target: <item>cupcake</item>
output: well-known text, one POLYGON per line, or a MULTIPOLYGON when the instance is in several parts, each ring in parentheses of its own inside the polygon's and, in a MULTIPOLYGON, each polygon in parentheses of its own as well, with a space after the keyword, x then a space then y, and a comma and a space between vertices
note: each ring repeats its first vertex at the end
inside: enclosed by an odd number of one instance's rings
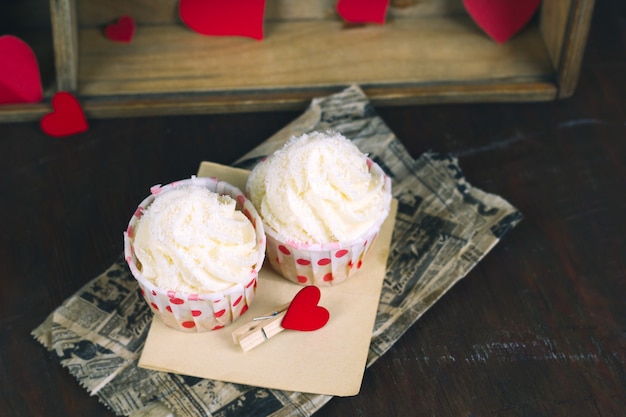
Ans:
POLYGON ((381 168, 364 154, 349 140, 337 133, 314 132, 290 139, 283 147, 255 166, 249 176, 246 186, 246 193, 262 219, 267 239, 267 258, 274 269, 287 279, 302 285, 328 286, 343 282, 362 267, 366 255, 390 210, 391 194, 391 181, 381 168))
POLYGON ((238 188, 214 178, 192 178, 161 186, 152 187, 150 196, 143 200, 131 218, 124 236, 125 257, 132 273, 138 282, 142 295, 154 313, 160 317, 166 325, 186 332, 200 332, 222 328, 235 320, 247 310, 255 296, 258 274, 264 260, 266 242, 262 223, 254 207, 238 188))

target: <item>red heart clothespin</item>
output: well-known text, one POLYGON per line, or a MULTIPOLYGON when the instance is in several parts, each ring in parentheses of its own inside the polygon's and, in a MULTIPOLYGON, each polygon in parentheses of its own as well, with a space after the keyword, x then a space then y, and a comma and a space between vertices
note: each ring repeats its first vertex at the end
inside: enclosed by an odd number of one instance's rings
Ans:
POLYGON ((234 342, 240 345, 244 352, 249 350, 264 342, 285 329, 301 331, 314 331, 324 327, 329 320, 330 314, 326 308, 318 305, 322 294, 317 286, 306 286, 299 291, 291 302, 282 306, 271 312, 256 318, 237 329, 232 334, 234 342))
POLYGON ((508 40, 522 29, 530 20, 538 8, 541 0, 463 0, 465 8, 477 25, 498 43, 502 44, 508 40))
POLYGON ((290 304, 282 321, 282 327, 293 330, 306 331, 312 331, 320 329, 328 322, 330 315, 327 309, 318 305, 321 295, 319 288, 315 286, 307 286, 298 292, 290 304))
POLYGON ((263 29, 265 5, 265 0, 231 0, 227 1, 217 0, 179 0, 179 15, 184 24, 193 31, 205 35, 228 36, 239 36, 248 37, 259 40, 263 39, 263 29))
POLYGON ((43 116, 40 122, 41 129, 47 134, 54 137, 62 137, 84 132, 88 129, 88 125, 81 107, 77 99, 70 92, 57 92, 52 99, 53 112, 47 114, 43 116))
POLYGON ((0 104, 35 103, 41 101, 43 97, 43 92, 37 58, 33 51, 27 43, 16 37, 11 35, 0 36, 0 104))
POLYGON ((130 43, 133 38, 135 30, 135 24, 134 20, 131 16, 125 15, 119 18, 117 22, 111 23, 105 28, 105 36, 110 40, 114 42, 125 43, 130 43))

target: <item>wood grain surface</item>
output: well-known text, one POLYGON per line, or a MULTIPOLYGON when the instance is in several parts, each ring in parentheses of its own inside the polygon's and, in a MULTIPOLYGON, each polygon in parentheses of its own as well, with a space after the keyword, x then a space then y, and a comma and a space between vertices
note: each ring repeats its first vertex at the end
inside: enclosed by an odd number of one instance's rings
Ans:
POLYGON ((70 91, 77 95, 92 118, 174 115, 188 115, 187 109, 193 108, 193 113, 206 113, 302 110, 312 98, 322 95, 329 89, 338 91, 350 84, 359 84, 376 103, 392 105, 436 103, 545 101, 569 97, 576 87, 595 0, 545 0, 527 26, 504 44, 498 45, 470 18, 461 0, 398 0, 390 2, 384 25, 358 25, 345 23, 336 12, 336 0, 297 0, 268 2, 264 16, 264 38, 262 42, 244 37, 201 36, 187 28, 180 19, 177 0, 110 0, 94 2, 87 0, 26 0, 0 5, 0 27, 7 27, 9 33, 24 37, 33 47, 41 64, 45 101, 39 104, 4 106, 0 109, 0 122, 32 121, 41 117, 55 91, 70 91), (136 23, 135 34, 131 43, 112 42, 104 35, 105 28, 123 15, 131 15, 136 23), (182 106, 170 106, 173 100, 182 106))
POLYGON ((265 23, 266 36, 262 42, 236 37, 202 37, 179 24, 139 27, 130 45, 111 42, 102 35, 100 28, 82 29, 79 34, 79 51, 78 94, 85 96, 101 96, 182 92, 232 91, 249 92, 268 89, 284 90, 336 86, 349 82, 369 85, 404 85, 497 83, 506 80, 547 82, 554 70, 537 26, 528 28, 502 47, 477 30, 468 16, 415 19, 399 19, 388 25, 375 25, 345 30, 341 21, 324 20, 265 23))
MULTIPOLYGON (((569 99, 547 103, 469 104, 385 107, 375 109, 415 157, 428 149, 456 154, 470 184, 503 197, 520 209, 525 219, 503 239, 471 273, 440 300, 373 366, 367 369, 359 396, 333 399, 316 414, 321 417, 352 416, 567 416, 616 417, 626 415, 626 52, 626 3, 621 0, 598 1, 576 93, 569 99)), ((276 112, 103 119, 91 119, 88 133, 60 139, 44 136, 37 122, 0 124, 0 239, 0 416, 113 416, 91 396, 28 334, 66 298, 114 262, 122 250, 122 233, 133 210, 151 185, 183 178, 196 172, 202 159, 228 164, 298 116, 300 112, 276 112)))

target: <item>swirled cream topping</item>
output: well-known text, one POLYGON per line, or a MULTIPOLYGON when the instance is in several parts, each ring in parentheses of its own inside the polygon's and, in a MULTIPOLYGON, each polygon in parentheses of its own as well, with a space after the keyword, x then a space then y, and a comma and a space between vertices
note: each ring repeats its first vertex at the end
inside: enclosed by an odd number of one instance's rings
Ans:
POLYGON ((258 259, 255 230, 246 216, 236 208, 235 200, 229 196, 217 194, 200 185, 176 187, 157 195, 155 199, 144 212, 136 227, 133 245, 142 275, 159 287, 189 293, 206 293, 224 290, 235 284, 250 278, 251 271, 258 259))
POLYGON ((352 240, 361 236, 388 212, 391 196, 389 187, 385 187, 385 177, 381 170, 374 171, 370 170, 371 161, 349 140, 337 133, 328 134, 316 132, 292 138, 280 149, 256 166, 250 174, 246 187, 250 199, 262 218, 265 224, 286 240, 301 244, 323 243, 352 240))

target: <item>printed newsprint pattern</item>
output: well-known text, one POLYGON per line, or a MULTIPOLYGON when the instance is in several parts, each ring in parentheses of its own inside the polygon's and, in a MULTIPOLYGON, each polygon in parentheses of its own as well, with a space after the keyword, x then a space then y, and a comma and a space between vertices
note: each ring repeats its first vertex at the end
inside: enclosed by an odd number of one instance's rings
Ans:
MULTIPOLYGON (((401 143, 378 116, 359 87, 352 86, 337 94, 313 100, 308 110, 279 132, 236 162, 236 166, 249 169, 262 158, 281 146, 291 136, 314 130, 335 130, 351 139, 392 177, 394 197, 398 199, 399 206, 382 293, 368 358, 369 367, 431 306, 485 256, 504 234, 523 218, 514 207, 499 197, 474 188, 467 183, 455 158, 430 152, 414 160, 401 143)), ((32 333, 76 378, 82 386, 118 415, 161 417, 170 415, 235 417, 244 416, 310 416, 332 398, 331 396, 288 392, 184 376, 139 368, 137 364, 149 327, 151 313, 139 294, 137 285, 121 256, 110 268, 68 299, 32 333)))

